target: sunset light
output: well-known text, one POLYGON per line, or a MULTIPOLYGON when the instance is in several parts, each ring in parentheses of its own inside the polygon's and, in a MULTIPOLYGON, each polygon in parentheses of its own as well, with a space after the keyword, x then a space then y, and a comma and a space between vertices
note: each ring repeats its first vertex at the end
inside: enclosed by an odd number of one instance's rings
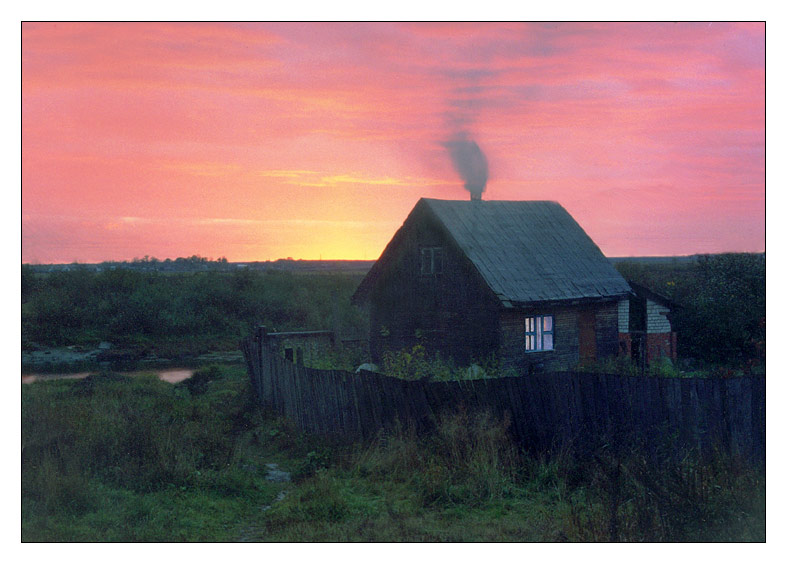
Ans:
POLYGON ((446 145, 460 134, 476 142, 489 164, 483 200, 555 200, 573 216, 608 257, 765 251, 765 27, 764 23, 410 24, 382 23, 26 23, 22 25, 22 261, 33 263, 97 262, 147 256, 161 259, 195 255, 239 261, 295 259, 376 259, 419 198, 470 199, 446 145))

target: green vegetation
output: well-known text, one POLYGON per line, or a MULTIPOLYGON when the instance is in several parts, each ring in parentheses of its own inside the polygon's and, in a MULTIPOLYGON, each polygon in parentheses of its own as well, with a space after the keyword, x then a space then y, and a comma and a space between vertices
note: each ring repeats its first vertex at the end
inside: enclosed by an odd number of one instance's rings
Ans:
MULTIPOLYGON (((22 540, 27 541, 633 541, 764 541, 765 469, 724 454, 705 459, 695 456, 653 464, 635 450, 623 454, 601 450, 582 460, 568 451, 541 458, 519 450, 508 438, 506 424, 483 414, 456 413, 442 418, 434 435, 417 437, 406 429, 381 434, 375 442, 344 447, 296 432, 290 423, 262 410, 254 401, 244 367, 216 366, 202 369, 191 379, 173 386, 150 376, 130 378, 107 372, 80 380, 37 382, 22 387, 22 540), (293 474, 292 484, 266 481, 267 463, 276 463, 293 474)), ((103 340, 127 348, 165 356, 233 350, 258 322, 278 331, 331 328, 336 303, 342 329, 360 338, 367 320, 348 303, 361 275, 238 271, 234 272, 162 273, 118 269, 96 273, 81 269, 40 275, 22 267, 22 347, 93 346, 103 340)), ((658 265, 620 264, 621 273, 682 305, 675 313, 680 355, 743 370, 764 359, 764 258, 758 255, 726 255, 701 259, 695 264, 658 265)), ((385 357, 383 371, 407 379, 501 376, 493 357, 472 374, 418 347, 385 357)), ((357 351, 346 349, 324 353, 314 367, 351 369, 359 363, 357 351)), ((663 365, 652 370, 679 375, 677 368, 663 365)), ((609 366, 602 371, 627 371, 631 366, 609 366)))
POLYGON ((264 463, 275 459, 261 459, 263 452, 258 434, 263 431, 261 412, 253 402, 247 375, 242 369, 210 367, 196 373, 193 378, 175 386, 157 380, 154 376, 129 378, 112 374, 93 375, 82 381, 51 381, 22 386, 22 532, 24 541, 158 541, 181 540, 225 541, 238 539, 243 520, 274 499, 281 488, 264 480, 264 463))
POLYGON ((545 460, 521 453, 508 441, 504 424, 485 416, 460 413, 442 419, 436 435, 419 438, 403 431, 386 436, 337 463, 321 470, 299 484, 292 494, 261 517, 255 539, 283 541, 418 541, 422 542, 573 541, 764 541, 764 479, 761 473, 740 462, 722 457, 701 464, 692 457, 655 467, 634 453, 623 457, 600 451, 592 460, 578 460, 568 453, 545 460))
POLYGON ((678 353, 681 358, 689 357, 708 365, 718 365, 750 371, 754 367, 763 365, 765 358, 765 257, 761 254, 721 254, 698 257, 697 263, 649 264, 622 262, 616 266, 623 276, 652 290, 674 301, 678 306, 673 314, 674 329, 679 334, 678 353))
POLYGON ((248 377, 240 368, 214 367, 199 371, 194 378, 174 386, 147 377, 129 378, 107 373, 79 381, 51 381, 24 385, 22 391, 22 541, 607 541, 764 541, 765 471, 738 459, 718 455, 708 461, 693 457, 652 465, 634 451, 622 456, 602 450, 584 461, 566 453, 543 459, 522 452, 507 438, 507 425, 484 414, 457 413, 443 418, 432 436, 416 437, 405 428, 382 435, 373 443, 341 446, 295 432, 289 423, 266 413, 253 403, 248 377), (266 463, 276 463, 293 474, 293 483, 276 483, 265 480, 266 463))
MULTIPOLYGON (((234 271, 174 272, 149 271, 120 268, 96 273, 74 265, 71 270, 38 275, 29 265, 22 266, 22 349, 67 346, 95 347, 100 341, 109 341, 137 357, 150 352, 164 358, 236 350, 238 340, 259 323, 267 325, 270 331, 308 330, 333 328, 335 312, 345 336, 363 338, 367 322, 362 312, 348 303, 362 277, 358 274, 301 274, 274 270, 264 271, 238 270, 234 271)), ((765 257, 757 253, 700 256, 696 262, 655 263, 621 262, 616 267, 626 277, 670 298, 679 306, 673 313, 674 328, 679 334, 679 356, 696 360, 693 370, 713 364, 746 371, 763 364, 765 355, 765 257)), ((404 367, 404 357, 390 360, 391 368, 415 377, 422 362, 417 358, 404 367)), ((429 362, 441 368, 440 373, 454 370, 446 359, 429 358, 429 362)), ((494 370, 494 361, 483 363, 485 371, 494 370)))
POLYGON ((243 270, 230 273, 216 272, 178 273, 144 272, 125 269, 110 270, 97 273, 82 269, 46 274, 34 274, 29 266, 22 266, 22 333, 23 349, 38 345, 51 347, 72 345, 95 346, 101 341, 109 341, 119 346, 168 357, 187 354, 194 355, 217 351, 237 350, 238 339, 249 334, 254 325, 261 323, 267 325, 270 331, 332 329, 335 302, 339 325, 350 334, 360 336, 365 321, 361 312, 349 304, 349 299, 360 281, 360 275, 338 274, 309 275, 274 271, 258 272, 243 270))
POLYGON ((409 349, 398 351, 385 351, 383 355, 382 372, 386 375, 406 380, 432 380, 441 381, 486 378, 496 378, 506 376, 515 375, 515 371, 501 369, 497 358, 493 355, 468 367, 459 367, 450 359, 445 359, 438 353, 430 354, 426 347, 420 343, 409 349))

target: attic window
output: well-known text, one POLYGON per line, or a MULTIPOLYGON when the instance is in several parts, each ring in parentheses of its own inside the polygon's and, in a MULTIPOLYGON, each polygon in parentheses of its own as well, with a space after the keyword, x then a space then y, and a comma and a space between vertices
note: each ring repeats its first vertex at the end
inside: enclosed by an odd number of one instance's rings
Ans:
POLYGON ((554 323, 552 315, 539 315, 525 318, 525 352, 546 351, 554 350, 554 323))
POLYGON ((423 247, 421 250, 421 256, 420 273, 423 275, 428 275, 441 274, 443 271, 443 255, 441 247, 423 247))

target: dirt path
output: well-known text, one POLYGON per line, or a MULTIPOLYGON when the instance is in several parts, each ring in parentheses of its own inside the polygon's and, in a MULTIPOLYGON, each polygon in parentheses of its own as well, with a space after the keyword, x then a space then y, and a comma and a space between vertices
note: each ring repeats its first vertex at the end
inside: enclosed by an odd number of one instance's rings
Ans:
MULTIPOLYGON (((282 470, 274 463, 269 463, 265 465, 266 467, 266 480, 273 482, 285 484, 289 484, 291 478, 290 473, 282 470)), ((251 526, 244 529, 238 539, 238 542, 259 542, 259 528, 251 526)), ((285 486, 279 493, 268 505, 259 506, 259 513, 263 513, 271 509, 277 503, 282 501, 289 492, 289 488, 285 486)))

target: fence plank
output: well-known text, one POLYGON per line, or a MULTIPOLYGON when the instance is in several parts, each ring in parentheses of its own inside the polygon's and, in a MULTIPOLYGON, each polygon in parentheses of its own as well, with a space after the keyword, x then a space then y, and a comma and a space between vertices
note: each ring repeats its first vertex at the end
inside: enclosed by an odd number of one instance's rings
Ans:
POLYGON ((516 380, 511 377, 500 378, 505 393, 507 397, 511 411, 511 427, 517 441, 521 442, 525 435, 524 422, 526 418, 522 408, 522 400, 516 385, 516 380))
POLYGON ((681 413, 680 432, 681 442, 684 447, 691 449, 697 447, 697 435, 696 406, 697 394, 693 379, 677 379, 680 384, 681 402, 681 413))
POLYGON ((757 376, 752 378, 751 410, 752 416, 752 436, 753 440, 752 451, 752 456, 759 460, 764 460, 765 456, 765 378, 757 376))
POLYGON ((616 444, 625 445, 632 438, 644 441, 652 455, 674 440, 673 449, 721 447, 729 451, 765 460, 765 377, 721 379, 674 379, 582 373, 558 373, 444 382, 405 381, 378 374, 318 370, 291 363, 281 357, 262 332, 259 339, 245 338, 239 344, 245 358, 251 384, 258 402, 282 413, 304 431, 336 435, 350 440, 373 437, 382 427, 390 427, 396 420, 422 431, 448 410, 454 410, 463 405, 467 411, 485 410, 498 417, 509 416, 511 434, 522 446, 543 451, 574 443, 591 448, 597 439, 618 437, 616 444))

